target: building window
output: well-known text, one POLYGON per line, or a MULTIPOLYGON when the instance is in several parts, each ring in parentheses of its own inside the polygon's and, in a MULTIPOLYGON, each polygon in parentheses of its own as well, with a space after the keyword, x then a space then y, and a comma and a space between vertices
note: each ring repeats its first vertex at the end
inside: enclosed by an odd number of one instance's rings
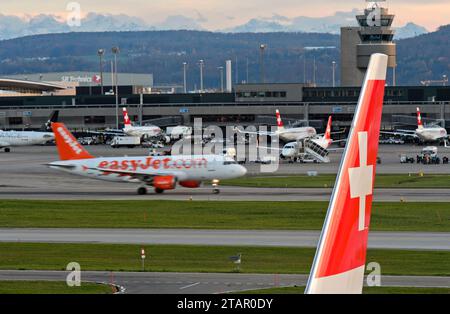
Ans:
POLYGON ((280 92, 280 97, 282 98, 286 98, 287 96, 287 92, 280 92))
POLYGON ((23 118, 21 117, 10 117, 9 120, 9 125, 23 125, 23 118))
POLYGON ((85 124, 104 124, 106 123, 106 119, 105 116, 87 116, 83 118, 85 119, 84 120, 85 124))

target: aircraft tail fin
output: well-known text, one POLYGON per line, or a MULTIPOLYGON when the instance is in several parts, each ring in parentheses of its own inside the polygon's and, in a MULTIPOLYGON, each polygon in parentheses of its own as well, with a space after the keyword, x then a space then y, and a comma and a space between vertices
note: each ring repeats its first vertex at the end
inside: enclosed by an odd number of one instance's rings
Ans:
POLYGON ((310 294, 362 294, 365 269, 371 210, 373 197, 373 188, 376 171, 379 138, 383 105, 388 57, 383 54, 373 54, 371 58, 352 125, 352 127, 338 175, 312 269, 306 292, 310 294))
POLYGON ((58 122, 59 118, 59 110, 56 110, 51 113, 51 114, 48 121, 43 125, 42 130, 44 131, 51 132, 52 128, 52 123, 54 123, 58 122))
POLYGON ((417 119, 418 127, 419 129, 423 129, 424 128, 422 118, 421 112, 419 107, 417 107, 417 119))
POLYGON ((276 113, 277 122, 278 130, 283 130, 284 128, 284 124, 281 117, 280 111, 277 108, 276 113))
POLYGON ((324 136, 325 140, 331 140, 331 134, 332 120, 332 116, 330 116, 328 122, 325 134, 324 136))
POLYGON ((90 159, 94 158, 77 140, 73 135, 66 127, 63 123, 52 123, 52 129, 55 135, 56 144, 61 161, 71 160, 75 160, 90 159))
POLYGON ((131 118, 130 120, 127 108, 123 108, 123 112, 124 120, 125 129, 128 129, 132 127, 131 118))

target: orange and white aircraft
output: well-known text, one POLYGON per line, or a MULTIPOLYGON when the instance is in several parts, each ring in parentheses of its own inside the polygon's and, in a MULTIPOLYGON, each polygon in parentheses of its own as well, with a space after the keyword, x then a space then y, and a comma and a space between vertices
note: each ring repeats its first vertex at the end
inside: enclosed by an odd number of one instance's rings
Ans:
POLYGON ((306 294, 362 294, 365 269, 374 182, 375 179, 383 103, 388 57, 382 54, 372 55, 352 125, 350 134, 337 178, 320 240, 307 287, 306 294))
POLYGON ((130 157, 95 158, 81 145, 64 125, 60 123, 53 123, 52 126, 59 154, 61 160, 47 165, 51 168, 77 175, 94 179, 115 182, 135 183, 142 185, 138 190, 138 194, 143 195, 147 193, 147 187, 152 186, 157 194, 165 191, 175 189, 177 185, 188 188, 199 188, 204 181, 213 181, 214 193, 219 193, 218 185, 220 180, 243 177, 248 171, 230 157, 214 155, 184 156, 130 157))
POLYGON ((418 126, 416 130, 399 130, 396 132, 383 132, 383 134, 387 134, 398 135, 406 137, 412 137, 417 138, 424 142, 434 142, 438 141, 443 140, 447 141, 448 137, 447 129, 437 126, 424 126, 422 119, 422 114, 421 116, 420 108, 417 108, 417 124, 418 126))

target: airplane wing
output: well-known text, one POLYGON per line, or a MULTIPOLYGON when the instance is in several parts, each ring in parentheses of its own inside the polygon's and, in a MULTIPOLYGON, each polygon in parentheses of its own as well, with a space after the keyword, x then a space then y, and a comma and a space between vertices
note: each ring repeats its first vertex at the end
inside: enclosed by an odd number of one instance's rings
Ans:
POLYGON ((117 174, 123 176, 128 176, 141 181, 146 182, 151 181, 154 177, 163 176, 172 176, 176 178, 181 181, 186 179, 186 174, 182 171, 175 171, 153 170, 155 171, 147 170, 146 171, 142 170, 131 171, 125 170, 114 170, 102 168, 92 168, 89 170, 95 170, 103 172, 106 174, 117 174))
POLYGON ((86 133, 98 135, 104 135, 121 136, 125 136, 125 133, 121 130, 108 130, 106 131, 87 131, 86 133))
POLYGON ((255 135, 266 136, 276 136, 277 134, 273 132, 266 132, 260 131, 256 132, 248 131, 243 131, 237 128, 235 129, 238 133, 243 134, 255 135))
POLYGON ((382 131, 379 133, 389 135, 401 136, 408 137, 418 138, 418 136, 414 133, 409 133, 415 131, 405 130, 400 130, 397 132, 392 132, 382 131))
POLYGON ((388 60, 388 56, 381 54, 372 54, 358 103, 350 134, 329 205, 306 291, 309 294, 361 294, 363 289, 367 252, 370 221, 377 162, 379 136, 380 130, 388 60))

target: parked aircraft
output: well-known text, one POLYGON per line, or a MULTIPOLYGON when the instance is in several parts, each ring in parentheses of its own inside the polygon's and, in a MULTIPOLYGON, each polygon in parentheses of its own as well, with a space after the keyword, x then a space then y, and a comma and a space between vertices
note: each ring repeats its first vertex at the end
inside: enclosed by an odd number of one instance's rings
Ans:
MULTIPOLYGON (((4 131, 0 130, 0 149, 2 149, 7 153, 11 152, 11 147, 25 146, 40 145, 46 144, 54 139, 54 134, 51 132, 20 131, 4 131)), ((54 111, 50 117, 48 121, 43 128, 46 129, 49 127, 52 122, 56 122, 58 118, 59 111, 54 111)))
POLYGON ((417 124, 418 126, 416 130, 399 130, 396 132, 381 132, 385 134, 397 135, 405 137, 411 137, 420 139, 423 142, 434 142, 442 140, 447 141, 448 137, 447 129, 437 126, 424 126, 422 119, 422 114, 421 116, 420 108, 417 108, 417 124))

